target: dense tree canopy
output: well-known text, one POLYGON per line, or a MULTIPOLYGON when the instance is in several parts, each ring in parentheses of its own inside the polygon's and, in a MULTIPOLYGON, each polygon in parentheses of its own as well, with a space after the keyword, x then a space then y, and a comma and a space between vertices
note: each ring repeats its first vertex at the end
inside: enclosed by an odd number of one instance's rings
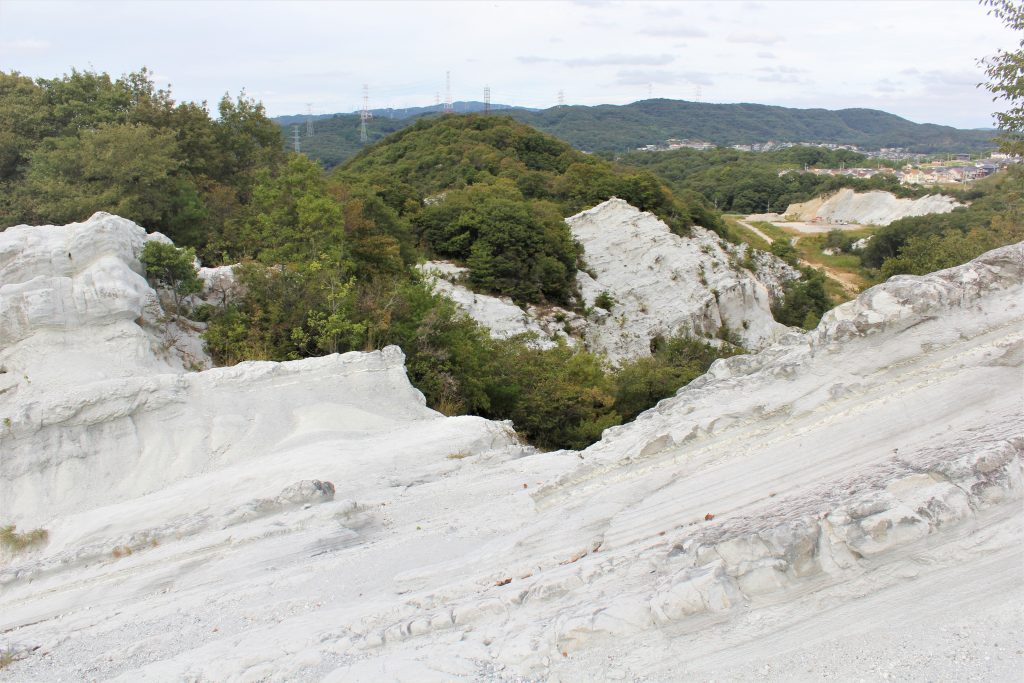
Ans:
POLYGON ((616 157, 623 163, 649 169, 667 182, 678 197, 689 191, 697 193, 721 211, 749 214, 770 211, 783 212, 789 204, 806 201, 818 195, 849 187, 859 191, 884 190, 902 196, 921 196, 927 190, 902 186, 894 174, 882 172, 869 179, 843 176, 817 175, 803 170, 808 167, 833 168, 867 164, 867 157, 847 150, 831 150, 809 147, 795 147, 777 151, 761 153, 745 152, 729 149, 706 150, 682 149, 660 152, 634 152, 616 157))
POLYGON ((578 251, 562 218, 616 195, 663 218, 674 230, 683 234, 695 223, 722 231, 720 219, 698 195, 676 196, 650 172, 628 169, 576 151, 563 142, 502 116, 465 115, 422 120, 365 150, 332 173, 333 182, 371 192, 399 215, 409 220, 420 246, 433 255, 462 262, 471 269, 470 281, 479 289, 508 295, 521 302, 554 302, 565 304, 571 302, 578 251))
POLYGON ((219 104, 217 119, 212 119, 203 104, 175 104, 168 91, 156 88, 146 69, 114 79, 104 73, 75 71, 58 78, 33 80, 16 73, 0 73, 0 223, 60 223, 84 219, 96 211, 105 209, 167 234, 178 243, 202 249, 222 231, 225 219, 248 201, 258 172, 275 168, 284 160, 279 128, 266 117, 262 105, 242 95, 233 100, 226 94, 219 104))
POLYGON ((1000 20, 1007 26, 1021 35, 1018 50, 1008 51, 1001 50, 994 56, 983 61, 989 80, 983 86, 995 95, 995 100, 1004 100, 1009 106, 1008 110, 994 114, 997 124, 1005 132, 1001 141, 1004 151, 1020 154, 1024 154, 1024 3, 1012 0, 984 0, 983 4, 990 8, 990 13, 1000 20))

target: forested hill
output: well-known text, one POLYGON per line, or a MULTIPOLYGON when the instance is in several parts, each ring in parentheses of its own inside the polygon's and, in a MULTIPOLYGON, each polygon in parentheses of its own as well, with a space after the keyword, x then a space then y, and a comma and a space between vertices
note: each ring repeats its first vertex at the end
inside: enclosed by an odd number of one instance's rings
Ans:
MULTIPOLYGON (((299 127, 300 151, 324 164, 329 169, 349 159, 363 148, 413 123, 420 118, 440 116, 439 107, 435 105, 400 109, 375 109, 370 111, 373 116, 367 123, 367 142, 361 142, 361 119, 359 113, 324 115, 313 115, 313 135, 307 138, 306 123, 310 117, 306 115, 292 115, 276 117, 272 121, 285 128, 286 146, 291 151, 294 147, 294 125, 299 127)), ((472 101, 457 101, 453 103, 454 113, 459 114, 484 112, 484 102, 472 101)), ((512 111, 512 107, 501 104, 492 104, 490 109, 504 113, 512 111)), ((535 110, 523 109, 518 111, 528 113, 535 110)))
MULTIPOLYGON (((652 99, 626 105, 558 106, 543 110, 504 109, 499 114, 512 117, 559 138, 584 151, 621 151, 663 142, 669 138, 698 139, 724 146, 768 141, 854 144, 864 148, 901 147, 922 153, 945 152, 973 152, 993 147, 993 132, 960 129, 932 124, 918 124, 882 111, 869 109, 799 109, 753 104, 717 104, 661 99, 652 99)), ((360 141, 360 118, 354 114, 340 114, 331 118, 321 118, 316 121, 314 137, 300 137, 303 152, 331 167, 351 157, 367 144, 360 141)), ((367 124, 370 143, 410 124, 419 117, 395 118, 377 116, 367 124)), ((280 117, 274 120, 283 126, 295 123, 296 117, 280 117)), ((420 116, 437 116, 429 111, 420 116)))
POLYGON ((967 151, 993 147, 991 132, 959 129, 932 124, 918 124, 880 110, 862 109, 827 110, 823 109, 798 109, 756 104, 718 104, 662 99, 652 99, 621 106, 612 105, 555 107, 537 112, 513 111, 511 115, 539 129, 557 136, 586 151, 622 150, 660 142, 670 138, 694 138, 721 145, 746 144, 771 140, 782 142, 825 142, 856 145, 867 148, 902 147, 925 153, 967 151))

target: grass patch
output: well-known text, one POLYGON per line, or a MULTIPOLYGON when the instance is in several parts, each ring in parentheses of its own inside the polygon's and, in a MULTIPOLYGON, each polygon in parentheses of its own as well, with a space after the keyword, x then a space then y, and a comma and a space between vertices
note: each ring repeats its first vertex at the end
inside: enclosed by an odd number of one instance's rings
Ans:
MULTIPOLYGON (((862 265, 860 256, 854 253, 842 252, 832 255, 822 253, 828 237, 827 233, 802 235, 796 245, 800 258, 818 268, 824 267, 842 274, 861 291, 873 283, 871 275, 862 265)), ((849 299, 849 293, 843 291, 842 287, 830 279, 828 284, 829 294, 835 293, 841 296, 841 302, 849 299)), ((844 232, 844 234, 855 240, 873 234, 874 229, 868 229, 844 232)))
POLYGON ((769 244, 762 238, 754 233, 746 227, 740 224, 736 216, 724 215, 723 218, 728 228, 730 235, 734 236, 737 240, 755 249, 765 251, 769 251, 769 244))
POLYGON ((750 221, 749 224, 759 229, 774 240, 789 241, 794 235, 770 222, 764 221, 750 221))
POLYGON ((0 526, 0 547, 16 553, 44 544, 48 539, 48 532, 44 529, 37 529, 22 533, 16 532, 16 525, 12 525, 0 526))

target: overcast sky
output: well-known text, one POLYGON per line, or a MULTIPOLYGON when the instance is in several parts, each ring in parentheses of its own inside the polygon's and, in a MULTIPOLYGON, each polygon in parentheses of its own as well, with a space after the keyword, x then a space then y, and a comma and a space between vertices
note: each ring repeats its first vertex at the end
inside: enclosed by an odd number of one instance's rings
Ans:
POLYGON ((490 85, 493 102, 532 107, 554 106, 562 90, 567 104, 623 104, 652 96, 711 102, 751 102, 798 107, 883 109, 915 121, 967 127, 990 127, 994 105, 988 93, 975 85, 985 77, 976 60, 1001 49, 1016 49, 1019 39, 972 1, 874 2, 870 1, 740 2, 254 2, 203 1, 63 2, 0 0, 0 70, 51 78, 77 67, 119 75, 147 65, 161 86, 171 85, 175 99, 216 102, 224 92, 246 91, 263 102, 271 115, 305 112, 309 102, 317 114, 359 109, 363 83, 368 84, 371 108, 433 105, 436 94, 445 97, 445 72, 450 71, 453 100, 482 100, 484 87, 490 85))

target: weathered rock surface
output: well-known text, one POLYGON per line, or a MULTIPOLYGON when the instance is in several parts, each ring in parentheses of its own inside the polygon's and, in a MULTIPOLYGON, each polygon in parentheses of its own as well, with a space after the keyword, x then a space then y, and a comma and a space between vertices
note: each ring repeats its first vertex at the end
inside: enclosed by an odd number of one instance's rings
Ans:
MULTIPOLYGON (((198 373, 157 371, 142 390, 119 375, 87 382, 93 404, 60 383, 0 392, 0 406, 24 409, 13 441, 0 440, 1 516, 49 529, 49 543, 0 567, 0 631, 19 659, 3 672, 12 680, 308 680, 351 681, 491 680, 698 680, 902 678, 1012 680, 1020 673, 1024 606, 1021 461, 1024 454, 1024 245, 1013 245, 932 276, 893 278, 834 310, 809 334, 791 332, 758 354, 719 360, 706 375, 581 453, 537 453, 511 444, 503 426, 472 418, 443 418, 424 409, 403 377, 398 350, 281 364, 253 364, 198 373), (151 451, 135 445, 173 437, 171 473, 159 486, 146 476, 151 451), (67 491, 81 509, 57 500, 55 512, 15 491, 12 473, 31 490, 67 491), (192 434, 221 419, 242 438, 219 451, 192 434), (49 450, 61 443, 102 444, 89 468, 72 468, 73 450, 49 450), (66 435, 9 460, 7 444, 27 444, 53 427, 66 435), (128 453, 106 469, 101 460, 123 445, 128 453), (76 437, 79 423, 94 430, 76 437)), ((51 348, 41 351, 56 365, 62 357, 51 348)))
POLYGON ((752 350, 768 345, 789 329, 775 322, 769 309, 771 297, 765 286, 749 271, 740 266, 737 257, 714 233, 695 226, 692 238, 680 238, 653 214, 643 212, 616 198, 567 219, 575 239, 583 245, 588 272, 580 272, 576 278, 586 304, 591 307, 604 291, 616 301, 610 311, 599 311, 588 323, 585 334, 588 347, 615 360, 649 355, 651 338, 687 333, 711 339, 727 331, 752 350))
MULTIPOLYGON (((407 382, 402 351, 395 347, 368 354, 352 353, 285 363, 252 362, 191 373, 203 348, 195 333, 187 330, 187 321, 166 322, 155 291, 146 283, 138 258, 147 239, 160 239, 128 220, 99 213, 86 222, 65 226, 13 227, 0 234, 0 454, 0 523, 39 525, 61 515, 81 512, 154 492, 211 469, 237 465, 331 430, 357 435, 374 434, 441 416, 425 407, 422 395, 407 382)), ((494 431, 501 441, 504 428, 481 420, 482 435, 494 431)))
POLYGON ((429 277, 435 290, 451 299, 463 311, 490 331, 492 337, 502 339, 524 334, 536 335, 530 343, 539 348, 552 348, 559 339, 570 345, 575 345, 586 323, 584 318, 573 312, 553 306, 543 308, 531 305, 524 310, 509 298, 476 293, 457 280, 469 270, 448 262, 431 261, 417 267, 429 277))
POLYGON ((613 362, 649 355, 651 338, 687 334, 713 339, 727 330, 751 349, 760 348, 777 338, 786 328, 775 323, 768 307, 783 296, 784 285, 801 274, 773 255, 724 242, 712 232, 696 227, 692 238, 679 238, 652 214, 641 212, 620 199, 612 199, 567 220, 575 239, 584 245, 589 272, 577 272, 577 282, 585 303, 593 311, 586 317, 555 306, 520 308, 508 298, 476 293, 458 281, 468 270, 447 262, 428 262, 419 268, 430 277, 436 290, 453 300, 460 308, 499 339, 526 333, 536 335, 535 345, 548 349, 560 340, 572 345, 582 339, 589 350, 606 355, 613 362), (596 306, 596 299, 606 291, 615 301, 611 311, 596 306), (747 271, 741 263, 754 267, 747 271))
POLYGON ((940 195, 929 195, 916 199, 898 198, 890 192, 876 191, 860 193, 845 187, 831 195, 819 197, 804 203, 790 204, 784 215, 786 220, 809 222, 817 219, 832 223, 853 223, 885 226, 900 218, 947 213, 962 205, 951 197, 940 195))

